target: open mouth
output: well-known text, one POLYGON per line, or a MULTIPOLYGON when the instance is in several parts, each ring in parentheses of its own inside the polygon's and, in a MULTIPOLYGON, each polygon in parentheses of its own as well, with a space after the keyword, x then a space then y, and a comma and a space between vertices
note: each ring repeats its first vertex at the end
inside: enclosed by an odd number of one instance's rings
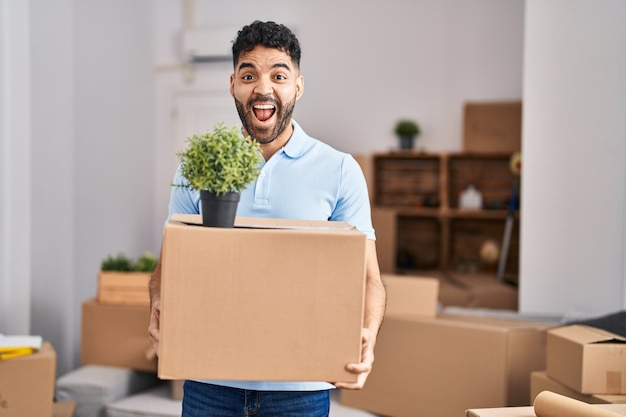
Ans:
POLYGON ((257 119, 262 122, 269 120, 274 114, 276 110, 275 106, 271 104, 257 104, 253 106, 254 113, 257 119))

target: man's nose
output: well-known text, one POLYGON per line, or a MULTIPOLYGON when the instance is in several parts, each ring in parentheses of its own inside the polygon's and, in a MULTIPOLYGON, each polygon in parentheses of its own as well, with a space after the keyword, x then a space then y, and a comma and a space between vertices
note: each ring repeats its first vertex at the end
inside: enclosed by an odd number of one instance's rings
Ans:
POLYGON ((272 93, 273 89, 271 81, 268 77, 261 77, 256 84, 254 92, 260 95, 267 95, 272 93))

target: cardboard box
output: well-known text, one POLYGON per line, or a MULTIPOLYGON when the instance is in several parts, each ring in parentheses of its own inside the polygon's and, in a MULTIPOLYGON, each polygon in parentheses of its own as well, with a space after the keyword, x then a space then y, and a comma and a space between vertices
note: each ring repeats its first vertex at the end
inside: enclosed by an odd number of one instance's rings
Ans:
POLYGON ((52 416, 54 390, 56 371, 56 352, 50 343, 44 342, 41 349, 36 353, 31 355, 0 361, 0 417, 52 416))
POLYGON ((382 279, 386 289, 387 301, 385 316, 400 315, 412 315, 430 317, 435 317, 437 310, 437 304, 439 284, 439 280, 435 278, 422 277, 402 275, 382 274, 382 279))
POLYGON ((149 289, 149 282, 151 274, 142 272, 126 272, 100 271, 98 275, 98 279, 97 302, 104 304, 116 304, 150 306, 149 289))
POLYGON ((251 218, 236 218, 236 228, 215 228, 199 226, 200 216, 174 216, 165 226, 162 253, 161 314, 161 331, 159 359, 159 378, 168 379, 274 380, 279 381, 355 381, 355 375, 344 370, 346 364, 360 361, 364 301, 366 236, 345 223, 251 218))
POLYGON ((567 325, 552 329, 548 332, 547 343, 547 375, 567 386, 581 393, 588 394, 626 394, 626 339, 620 336, 601 329, 583 325, 567 325))
MULTIPOLYGON (((530 406, 524 407, 489 408, 479 409, 471 409, 466 411, 466 417, 537 417, 534 410, 534 407, 530 406)), ((626 416, 626 406, 619 404, 596 404, 592 406, 600 410, 604 410, 620 416, 626 416)))
POLYGON ((453 279, 455 283, 465 289, 469 294, 470 300, 466 306, 474 308, 485 308, 503 310, 518 311, 518 289, 508 284, 499 282, 495 275, 485 274, 454 274, 453 279))
POLYGON ((514 407, 492 408, 472 409, 466 410, 466 417, 536 417, 533 406, 526 406, 524 407, 514 407))
POLYGON ((387 316, 380 331, 376 347, 376 358, 373 369, 363 389, 359 391, 342 390, 340 397, 342 404, 379 414, 400 417, 426 416, 433 417, 461 416, 470 408, 515 406, 528 405, 530 386, 530 372, 545 369, 545 331, 548 325, 541 323, 440 314, 437 318, 387 316))
POLYGON ((148 306, 101 304, 94 299, 82 302, 81 353, 81 364, 85 365, 89 364, 124 367, 139 371, 156 372, 157 364, 149 339, 148 330, 150 311, 148 306))
POLYGON ((74 417, 76 410, 76 401, 60 401, 53 404, 53 408, 52 417, 74 417))
POLYGON ((626 395, 613 395, 591 394, 583 394, 562 384, 548 376, 546 371, 535 371, 531 373, 531 390, 530 403, 532 404, 536 396, 543 391, 549 391, 585 402, 589 404, 621 404, 626 403, 626 395))
POLYGON ((472 301, 473 297, 468 290, 468 289, 452 282, 448 279, 444 278, 439 278, 440 283, 439 290, 439 301, 443 307, 468 307, 472 301))
POLYGON ((184 380, 171 380, 170 383, 170 391, 171 399, 176 400, 182 400, 184 391, 184 380))
POLYGON ((500 102, 466 103, 464 109, 464 151, 469 152, 505 152, 512 153, 521 150, 522 120, 522 102, 517 100, 512 102, 500 102))
POLYGON ((372 207, 372 221, 376 236, 376 245, 378 262, 381 273, 388 273, 392 274, 396 271, 397 229, 397 214, 395 209, 379 207, 372 207))

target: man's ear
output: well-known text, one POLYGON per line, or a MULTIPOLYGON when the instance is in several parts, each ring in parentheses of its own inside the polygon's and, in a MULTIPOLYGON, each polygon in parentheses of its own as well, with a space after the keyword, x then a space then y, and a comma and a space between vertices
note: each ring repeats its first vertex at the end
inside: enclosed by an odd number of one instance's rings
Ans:
POLYGON ((297 100, 301 97, 304 91, 304 79, 303 75, 299 75, 296 81, 296 91, 297 89, 296 100, 297 100))
POLYGON ((230 84, 230 93, 233 98, 234 96, 234 74, 232 74, 231 73, 229 82, 230 84))

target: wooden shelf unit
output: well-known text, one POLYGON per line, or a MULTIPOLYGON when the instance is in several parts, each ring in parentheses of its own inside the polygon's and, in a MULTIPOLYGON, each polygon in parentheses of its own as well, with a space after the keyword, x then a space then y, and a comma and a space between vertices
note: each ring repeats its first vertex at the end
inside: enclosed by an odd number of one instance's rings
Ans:
MULTIPOLYGON (((398 270, 414 271, 437 268, 442 270, 495 271, 495 266, 481 265, 479 253, 482 243, 489 238, 502 243, 509 202, 515 182, 520 180, 510 170, 510 153, 426 153, 411 151, 397 151, 372 155, 373 201, 375 206, 393 208, 396 213, 397 227, 396 234, 397 246, 396 261, 398 270), (459 194, 472 184, 482 195, 483 209, 473 210, 459 208, 459 194)), ((519 211, 516 211, 514 224, 505 271, 505 280, 517 284, 519 243, 519 211)))

